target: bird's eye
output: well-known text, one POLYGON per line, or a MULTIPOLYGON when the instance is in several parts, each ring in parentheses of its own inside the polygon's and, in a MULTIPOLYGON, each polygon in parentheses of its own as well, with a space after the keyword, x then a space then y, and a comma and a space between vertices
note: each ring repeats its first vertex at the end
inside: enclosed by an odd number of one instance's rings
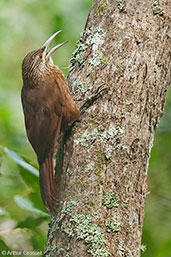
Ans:
POLYGON ((42 55, 40 55, 39 58, 42 59, 42 55))

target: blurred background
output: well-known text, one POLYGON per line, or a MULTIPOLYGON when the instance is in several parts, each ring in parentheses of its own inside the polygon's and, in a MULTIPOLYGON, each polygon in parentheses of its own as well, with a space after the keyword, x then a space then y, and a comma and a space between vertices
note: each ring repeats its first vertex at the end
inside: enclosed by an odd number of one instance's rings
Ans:
MULTIPOLYGON (((88 13, 93 0, 47 0, 36 1, 34 0, 1 0, 0 3, 0 207, 0 250, 22 250, 43 251, 46 240, 46 236, 49 219, 42 204, 39 192, 37 164, 35 155, 31 147, 26 138, 22 111, 20 99, 20 91, 22 86, 21 73, 21 63, 25 55, 30 51, 39 48, 47 39, 51 35, 58 30, 62 29, 64 31, 58 35, 56 41, 54 40, 53 45, 64 41, 69 40, 69 43, 53 54, 53 60, 67 77, 69 61, 76 43, 84 27, 88 13)), ((159 127, 155 135, 154 146, 152 150, 148 175, 148 188, 149 192, 146 205, 142 244, 142 256, 147 257, 171 257, 171 218, 171 192, 170 194, 171 183, 171 88, 167 95, 167 99, 165 107, 165 113, 162 119, 159 127)))

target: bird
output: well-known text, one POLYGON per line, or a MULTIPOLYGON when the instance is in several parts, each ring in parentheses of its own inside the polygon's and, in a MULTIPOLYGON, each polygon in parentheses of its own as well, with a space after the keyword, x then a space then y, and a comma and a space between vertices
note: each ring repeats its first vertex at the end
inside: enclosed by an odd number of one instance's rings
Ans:
POLYGON ((74 121, 78 119, 80 112, 73 100, 66 80, 61 70, 53 62, 51 55, 62 46, 68 42, 66 41, 57 45, 50 50, 49 47, 54 38, 62 31, 60 30, 55 33, 37 50, 29 52, 25 57, 22 63, 22 74, 23 84, 21 92, 21 99, 24 115, 25 125, 27 137, 35 152, 36 153, 39 166, 39 179, 41 196, 45 207, 48 213, 52 214, 56 213, 56 207, 59 201, 58 198, 56 184, 54 175, 53 156, 58 146, 59 141, 62 137, 67 129, 74 121))

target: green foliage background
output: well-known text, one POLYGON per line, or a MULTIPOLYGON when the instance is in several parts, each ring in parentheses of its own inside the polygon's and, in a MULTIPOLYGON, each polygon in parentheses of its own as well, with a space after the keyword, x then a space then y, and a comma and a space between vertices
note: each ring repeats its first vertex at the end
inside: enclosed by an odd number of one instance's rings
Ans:
MULTIPOLYGON (((54 44, 68 40, 70 42, 53 55, 54 62, 61 68, 66 76, 68 73, 69 60, 74 49, 77 40, 84 27, 88 13, 92 3, 92 0, 47 0, 36 1, 34 0, 1 0, 0 3, 0 146, 0 188, 0 256, 2 250, 26 250, 43 251, 46 240, 47 226, 49 219, 42 204, 39 191, 37 167, 36 157, 29 144, 26 138, 20 99, 20 91, 22 86, 21 73, 21 63, 26 53, 41 46, 49 36, 61 28, 63 32, 59 34, 54 44)), ((150 162, 148 181, 148 186, 150 194, 147 197, 143 237, 142 243, 147 247, 146 251, 141 255, 145 257, 171 257, 171 221, 169 224, 169 213, 171 209, 170 199, 171 200, 170 188, 171 184, 171 177, 170 173, 171 165, 170 151, 171 147, 171 90, 169 90, 167 97, 167 102, 165 108, 165 113, 156 134, 150 162)))

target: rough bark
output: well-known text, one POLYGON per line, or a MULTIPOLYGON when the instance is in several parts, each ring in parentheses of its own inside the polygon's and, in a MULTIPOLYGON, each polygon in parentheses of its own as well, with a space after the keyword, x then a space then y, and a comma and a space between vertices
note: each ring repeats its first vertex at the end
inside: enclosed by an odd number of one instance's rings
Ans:
POLYGON ((171 23, 170 18, 171 4, 170 0, 152 1, 146 0, 142 1, 134 0, 128 1, 94 0, 85 28, 71 60, 69 82, 74 99, 79 107, 85 103, 80 119, 68 133, 64 146, 62 141, 57 156, 57 183, 61 204, 58 215, 51 217, 45 256, 65 256, 74 257, 95 256, 136 257, 140 256, 141 240, 145 201, 147 190, 146 184, 149 158, 153 140, 154 133, 163 112, 166 92, 171 81, 171 63, 170 54, 171 44, 170 37, 171 33, 170 28, 171 23))

